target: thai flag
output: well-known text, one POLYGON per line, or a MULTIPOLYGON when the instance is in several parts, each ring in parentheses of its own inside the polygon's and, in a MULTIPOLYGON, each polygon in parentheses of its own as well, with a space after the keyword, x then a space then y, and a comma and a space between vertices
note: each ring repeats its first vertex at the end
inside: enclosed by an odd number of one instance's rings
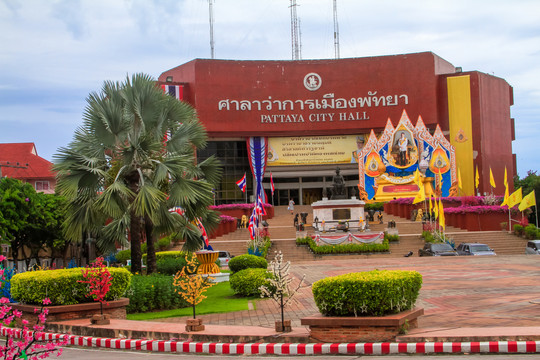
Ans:
POLYGON ((274 195, 275 188, 274 185, 273 176, 271 172, 270 174, 270 184, 272 196, 274 195))
POLYGON ((178 214, 183 216, 185 211, 181 207, 177 206, 176 206, 172 208, 168 210, 168 211, 172 213, 174 212, 178 213, 178 214))
POLYGON ((179 100, 183 100, 183 86, 175 85, 161 85, 161 87, 165 93, 179 100))
POLYGON ((198 229, 200 230, 201 234, 206 246, 208 247, 209 245, 209 239, 206 231, 202 223, 199 218, 195 218, 195 223, 198 229))
POLYGON ((259 195, 257 199, 256 207, 255 207, 257 215, 267 215, 266 211, 265 211, 263 202, 261 196, 259 195))
POLYGON ((244 176, 238 181, 236 183, 242 191, 243 192, 245 192, 247 187, 246 177, 246 173, 244 173, 244 176))
POLYGON ((250 237, 252 240, 255 239, 258 226, 258 217, 256 214, 255 208, 250 217, 249 222, 248 228, 250 233, 250 237))

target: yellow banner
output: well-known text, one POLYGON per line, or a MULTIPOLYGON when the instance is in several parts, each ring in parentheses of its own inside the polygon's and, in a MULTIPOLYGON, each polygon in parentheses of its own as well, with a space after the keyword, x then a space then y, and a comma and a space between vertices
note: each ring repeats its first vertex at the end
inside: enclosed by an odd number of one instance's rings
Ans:
POLYGON ((269 138, 269 146, 267 164, 269 166, 300 165, 327 164, 356 163, 357 155, 364 145, 364 135, 344 135, 342 136, 321 136, 299 137, 277 137, 269 138))
POLYGON ((475 176, 473 162, 473 141, 472 126, 471 103, 470 80, 469 75, 451 77, 447 78, 450 140, 456 151, 456 163, 459 164, 463 181, 462 186, 463 195, 474 195, 475 176))

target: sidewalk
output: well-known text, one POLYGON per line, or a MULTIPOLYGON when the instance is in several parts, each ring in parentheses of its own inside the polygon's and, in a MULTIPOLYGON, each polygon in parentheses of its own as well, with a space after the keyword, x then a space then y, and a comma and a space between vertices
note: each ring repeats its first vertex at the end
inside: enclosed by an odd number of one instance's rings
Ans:
POLYGON ((186 317, 163 319, 153 322, 114 320, 108 326, 86 326, 89 320, 73 320, 50 325, 49 331, 70 332, 74 334, 110 337, 170 339, 189 339, 195 341, 245 342, 308 342, 308 329, 300 325, 300 318, 318 313, 309 287, 312 283, 322 278, 346 273, 379 269, 398 269, 419 271, 423 276, 423 285, 416 305, 425 309, 425 315, 419 318, 419 328, 396 340, 405 342, 416 341, 455 341, 540 340, 540 285, 538 278, 540 267, 540 257, 531 255, 510 255, 489 257, 407 258, 372 258, 335 261, 320 260, 315 262, 292 265, 291 272, 298 278, 306 273, 306 285, 286 310, 285 318, 292 320, 293 333, 277 334, 274 330, 274 322, 280 319, 279 307, 272 301, 267 299, 255 301, 252 310, 221 314, 202 315, 206 330, 195 333, 186 333, 184 329, 186 317))

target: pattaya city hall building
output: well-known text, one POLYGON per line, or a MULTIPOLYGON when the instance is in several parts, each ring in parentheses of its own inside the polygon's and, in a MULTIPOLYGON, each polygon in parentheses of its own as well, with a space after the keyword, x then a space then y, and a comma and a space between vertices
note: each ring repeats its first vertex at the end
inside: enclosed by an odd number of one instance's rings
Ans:
MULTIPOLYGON (((162 73, 157 82, 170 93, 194 106, 209 135, 209 146, 198 154, 200 160, 216 153, 224 167, 223 180, 216 192, 216 204, 244 202, 244 195, 235 183, 245 174, 251 176, 246 140, 252 137, 265 137, 268 145, 267 165, 264 177, 264 188, 271 204, 270 172, 275 186, 274 205, 286 205, 291 198, 298 204, 309 204, 322 198, 324 188, 329 188, 337 166, 345 178, 348 194, 358 193, 359 174, 357 155, 365 144, 372 130, 377 134, 383 132, 389 120, 395 127, 405 113, 414 126, 420 118, 432 135, 438 126, 455 149, 455 162, 459 168, 462 181, 462 196, 490 192, 489 170, 502 182, 505 166, 510 180, 516 173, 516 163, 512 148, 514 138, 514 121, 510 115, 510 107, 513 103, 512 87, 503 79, 477 71, 463 71, 431 52, 387 56, 330 60, 272 61, 245 61, 196 59, 162 73), (478 167, 480 186, 475 189, 475 171, 478 167)), ((254 183, 248 180, 248 194, 253 195, 254 183)), ((502 195, 505 188, 497 187, 494 193, 502 195)))

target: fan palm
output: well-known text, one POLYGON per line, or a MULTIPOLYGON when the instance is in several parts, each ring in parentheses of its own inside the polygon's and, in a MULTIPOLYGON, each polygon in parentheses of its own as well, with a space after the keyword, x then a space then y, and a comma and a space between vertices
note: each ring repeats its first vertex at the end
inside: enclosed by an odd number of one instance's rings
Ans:
POLYGON ((217 223, 217 215, 207 209, 212 202, 212 188, 219 182, 221 171, 218 161, 213 157, 197 165, 195 156, 196 150, 207 145, 207 136, 192 107, 163 93, 149 75, 136 74, 122 82, 105 82, 101 92, 89 94, 83 118, 83 125, 76 130, 73 141, 55 156, 55 169, 58 173, 57 190, 69 199, 69 212, 63 228, 68 239, 79 241, 84 234, 97 238, 97 244, 103 252, 114 247, 116 243, 125 243, 128 237, 131 243, 132 272, 141 272, 141 241, 146 235, 149 257, 148 272, 153 272, 155 259, 153 240, 157 235, 177 232, 186 240, 184 248, 191 251, 200 249, 202 245, 201 233, 192 222, 195 218, 201 218, 204 224, 211 227, 217 223), (174 206, 181 206, 185 211, 183 216, 167 211, 174 206))

